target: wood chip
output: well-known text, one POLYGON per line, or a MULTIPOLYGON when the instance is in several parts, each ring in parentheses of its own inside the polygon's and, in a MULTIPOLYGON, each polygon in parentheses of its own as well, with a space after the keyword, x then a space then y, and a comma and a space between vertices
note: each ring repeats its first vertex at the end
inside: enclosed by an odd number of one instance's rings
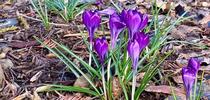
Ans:
POLYGON ((30 80, 30 82, 35 82, 37 79, 38 81, 38 79, 42 74, 44 72, 40 71, 34 75, 30 80))

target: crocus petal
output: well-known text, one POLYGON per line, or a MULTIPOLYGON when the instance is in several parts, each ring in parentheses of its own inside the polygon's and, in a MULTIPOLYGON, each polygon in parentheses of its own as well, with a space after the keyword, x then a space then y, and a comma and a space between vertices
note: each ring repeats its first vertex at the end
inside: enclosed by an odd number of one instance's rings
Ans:
POLYGON ((198 69, 199 71, 200 64, 198 60, 199 59, 194 58, 190 58, 189 62, 187 67, 190 68, 192 68, 197 74, 198 69))
POLYGON ((94 44, 94 48, 96 52, 99 56, 100 58, 100 62, 103 63, 104 63, 105 57, 108 52, 108 44, 104 36, 103 38, 99 39, 101 38, 97 38, 94 44))
POLYGON ((190 94, 192 90, 194 83, 195 83, 196 73, 193 73, 195 72, 190 69, 186 67, 185 66, 182 70, 182 77, 184 85, 186 90, 186 95, 188 99, 190 96, 190 94))
POLYGON ((145 32, 137 32, 134 37, 138 42, 140 46, 140 52, 148 45, 150 40, 149 39, 149 35, 144 33, 145 32))
POLYGON ((144 29, 146 26, 148 22, 148 20, 149 20, 147 15, 145 14, 143 15, 142 16, 142 21, 140 26, 140 30, 144 29))
POLYGON ((110 17, 109 24, 111 36, 111 42, 112 50, 114 48, 119 34, 125 27, 125 25, 122 21, 122 20, 119 15, 115 13, 116 14, 111 15, 110 17))
POLYGON ((140 49, 139 43, 135 40, 133 41, 129 41, 127 49, 128 51, 128 53, 132 61, 132 67, 134 71, 135 69, 136 71, 138 62, 139 58, 140 51, 139 47, 140 49))
POLYGON ((88 31, 90 39, 90 42, 92 42, 94 37, 94 33, 96 30, 100 25, 101 19, 98 13, 94 11, 87 10, 86 9, 82 15, 83 23, 86 27, 88 31))
POLYGON ((141 31, 139 30, 143 30, 146 26, 148 21, 148 19, 147 15, 144 15, 139 12, 136 10, 123 10, 121 14, 122 15, 122 19, 123 19, 128 29, 129 33, 129 39, 133 39, 133 37, 135 33, 141 31))

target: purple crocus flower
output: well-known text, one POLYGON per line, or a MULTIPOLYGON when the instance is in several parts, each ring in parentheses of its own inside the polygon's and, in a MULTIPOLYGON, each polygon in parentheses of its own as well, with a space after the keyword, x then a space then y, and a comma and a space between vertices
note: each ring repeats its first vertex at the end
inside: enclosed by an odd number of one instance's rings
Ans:
POLYGON ((199 61, 198 60, 194 58, 190 58, 189 63, 188 61, 188 65, 187 67, 183 67, 182 70, 182 77, 185 89, 186 89, 186 95, 187 99, 189 99, 191 91, 192 91, 193 86, 195 82, 196 75, 199 69, 200 65, 199 61))
POLYGON ((116 47, 115 46, 119 33, 125 28, 125 25, 120 17, 120 15, 116 14, 115 12, 114 14, 110 16, 109 24, 111 36, 111 45, 112 49, 116 47))
POLYGON ((139 32, 135 33, 134 37, 138 42, 140 45, 140 52, 148 45, 150 40, 149 39, 149 35, 144 33, 145 32, 139 32))
POLYGON ((139 61, 140 48, 139 50, 140 46, 137 40, 132 40, 134 41, 129 41, 127 48, 129 56, 130 56, 132 63, 132 69, 135 70, 137 69, 138 59, 139 61))
POLYGON ((96 39, 94 44, 94 48, 96 52, 99 56, 100 58, 100 62, 103 63, 104 63, 105 58, 107 53, 108 53, 108 44, 105 37, 100 38, 102 39, 98 38, 96 39))
POLYGON ((129 39, 133 39, 134 34, 140 30, 144 29, 148 22, 148 16, 146 14, 142 14, 136 10, 131 10, 131 9, 129 10, 123 10, 121 14, 126 25, 128 29, 129 33, 129 39))
POLYGON ((128 47, 127 47, 130 58, 131 56, 133 70, 136 70, 137 68, 138 61, 139 57, 139 55, 144 48, 149 44, 149 36, 143 32, 138 32, 135 34, 135 38, 133 40, 129 40, 128 47))
POLYGON ((82 15, 83 22, 85 25, 88 31, 90 39, 90 42, 91 44, 94 38, 94 33, 99 26, 100 26, 101 18, 97 12, 95 11, 87 10, 86 9, 82 15))

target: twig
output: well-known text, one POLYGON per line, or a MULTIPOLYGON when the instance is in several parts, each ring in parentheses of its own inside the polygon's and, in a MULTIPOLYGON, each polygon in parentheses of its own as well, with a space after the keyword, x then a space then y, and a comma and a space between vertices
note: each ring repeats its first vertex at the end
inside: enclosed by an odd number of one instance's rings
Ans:
MULTIPOLYGON (((42 20, 36 18, 30 17, 26 15, 19 13, 17 13, 18 16, 22 16, 29 19, 37 21, 40 21, 41 23, 42 20)), ((62 24, 52 23, 48 23, 55 26, 71 26, 67 24, 62 24)))

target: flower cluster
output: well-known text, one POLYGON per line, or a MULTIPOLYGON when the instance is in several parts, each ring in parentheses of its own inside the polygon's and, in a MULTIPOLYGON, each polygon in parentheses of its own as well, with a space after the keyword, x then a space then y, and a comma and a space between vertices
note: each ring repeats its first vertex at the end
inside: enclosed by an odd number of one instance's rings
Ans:
POLYGON ((200 65, 199 61, 195 58, 190 58, 189 62, 187 66, 182 68, 182 77, 183 81, 186 91, 186 95, 187 99, 189 99, 193 86, 195 82, 197 72, 198 72, 200 65))
MULTIPOLYGON (((100 24, 101 19, 99 15, 100 14, 105 14, 110 15, 109 24, 111 36, 111 49, 115 49, 119 34, 127 27, 129 36, 128 46, 127 47, 128 53, 131 58, 133 64, 132 65, 133 69, 137 69, 137 67, 139 56, 141 52, 149 43, 149 36, 142 31, 146 26, 148 21, 148 16, 144 14, 142 14, 136 10, 123 10, 120 14, 109 8, 105 10, 97 12, 95 11, 86 10, 83 14, 83 22, 85 25, 88 31, 90 39, 91 44, 94 38, 94 33, 99 26, 100 24), (107 13, 107 12, 111 12, 112 13, 107 13)), ((108 45, 104 37, 101 39, 96 39, 94 47, 97 53, 100 57, 100 61, 104 61, 105 57, 104 58, 105 55, 108 51, 108 46, 104 46, 105 44, 108 45)))
MULTIPOLYGON (((125 29, 129 30, 128 31, 128 38, 127 51, 129 56, 130 56, 132 63, 133 75, 132 94, 132 100, 134 100, 135 87, 136 80, 135 82, 136 76, 135 78, 138 66, 138 62, 140 54, 145 47, 149 44, 149 36, 142 31, 146 26, 148 22, 148 18, 146 14, 142 14, 136 10, 123 10, 120 14, 118 13, 114 10, 110 8, 104 10, 96 12, 97 11, 92 11, 86 10, 83 14, 83 22, 85 25, 88 31, 90 39, 90 47, 94 39, 94 33, 99 26, 100 24, 101 19, 99 15, 100 14, 102 14, 109 15, 110 19, 109 20, 109 24, 111 39, 111 50, 115 49, 118 39, 119 34, 125 29)), ((105 98, 106 99, 107 98, 106 94, 105 81, 104 77, 105 73, 104 68, 104 63, 106 56, 108 52, 108 44, 104 36, 103 38, 99 38, 95 39, 94 44, 94 48, 100 59, 100 62, 102 66, 102 79, 105 98)), ((110 66, 107 67, 107 75, 109 81, 110 71, 110 66)), ((108 66, 112 62, 110 58, 108 66)), ((91 62, 91 56, 88 61, 91 62)), ((89 65, 91 65, 90 62, 89 65)))

